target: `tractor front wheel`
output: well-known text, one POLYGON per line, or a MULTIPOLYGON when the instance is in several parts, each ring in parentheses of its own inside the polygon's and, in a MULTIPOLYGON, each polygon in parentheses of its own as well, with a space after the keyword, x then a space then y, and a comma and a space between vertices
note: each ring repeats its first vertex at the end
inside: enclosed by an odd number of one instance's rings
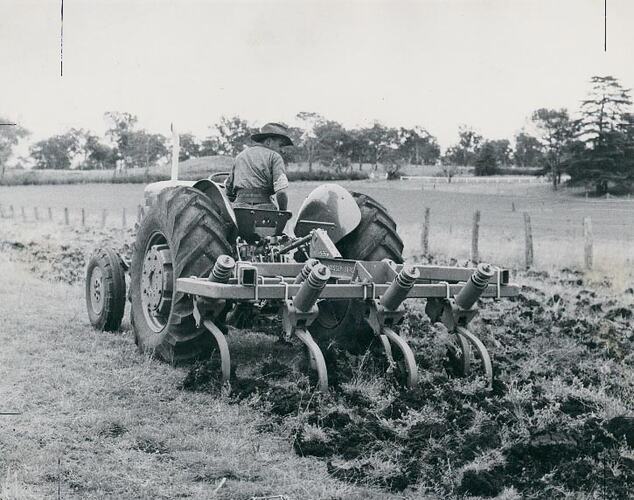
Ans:
POLYGON ((85 288, 87 311, 91 324, 97 329, 103 331, 115 331, 119 329, 124 312, 126 296, 125 272, 119 255, 113 250, 107 247, 96 250, 90 257, 87 268, 85 288))
POLYGON ((230 229, 209 198, 195 188, 181 187, 161 192, 156 201, 141 222, 137 234, 131 265, 131 302, 132 322, 137 343, 141 351, 152 353, 171 363, 178 363, 208 357, 212 350, 213 340, 206 329, 196 326, 193 314, 193 299, 176 290, 177 278, 195 276, 208 276, 217 258, 223 254, 232 255, 232 246, 227 239, 230 229))

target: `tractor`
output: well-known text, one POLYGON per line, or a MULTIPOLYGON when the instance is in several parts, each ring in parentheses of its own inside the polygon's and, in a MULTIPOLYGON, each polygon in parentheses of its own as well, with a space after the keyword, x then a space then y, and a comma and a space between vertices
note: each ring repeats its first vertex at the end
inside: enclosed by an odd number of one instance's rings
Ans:
POLYGON ((207 358, 213 352, 218 353, 223 382, 231 379, 231 358, 226 337, 229 325, 248 325, 248 319, 269 314, 281 319, 280 336, 287 341, 298 339, 305 347, 309 369, 319 391, 328 391, 328 371, 322 347, 333 342, 346 346, 367 335, 375 339, 390 369, 398 368, 403 384, 412 389, 418 384, 418 369, 413 351, 397 330, 405 314, 403 303, 406 299, 426 298, 426 313, 433 322, 442 322, 455 337, 450 354, 464 376, 478 364, 491 386, 493 375, 490 355, 482 342, 466 326, 477 313, 478 298, 517 296, 520 288, 509 283, 509 271, 481 263, 475 268, 404 264, 402 254, 404 246, 393 219, 379 202, 364 194, 350 192, 337 184, 323 184, 313 190, 300 207, 292 231, 285 230, 293 214, 285 211, 233 207, 227 196, 221 173, 199 181, 166 181, 149 184, 145 189, 145 213, 139 224, 130 262, 110 248, 98 248, 87 263, 86 298, 89 318, 95 329, 112 331, 119 329, 127 299, 130 303, 130 321, 138 348, 173 364, 207 358))

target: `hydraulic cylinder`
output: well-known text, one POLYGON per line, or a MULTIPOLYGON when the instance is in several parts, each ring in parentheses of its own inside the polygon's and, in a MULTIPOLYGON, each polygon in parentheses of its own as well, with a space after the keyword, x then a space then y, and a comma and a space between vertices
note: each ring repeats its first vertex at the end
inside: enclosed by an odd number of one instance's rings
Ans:
POLYGON ((302 283, 298 292, 293 299, 293 304, 296 309, 302 312, 308 312, 314 306, 331 275, 330 270, 324 265, 319 263, 314 265, 308 276, 302 283))
POLYGON ((490 280, 494 275, 495 273, 493 269, 489 264, 480 263, 461 291, 456 295, 455 300, 456 304, 461 308, 466 310, 471 308, 477 301, 483 292, 487 287, 490 280))
POLYGON ((402 270, 398 274, 380 300, 381 305, 388 310, 396 310, 406 298, 409 292, 415 283, 420 274, 419 270, 413 266, 403 266, 402 270))

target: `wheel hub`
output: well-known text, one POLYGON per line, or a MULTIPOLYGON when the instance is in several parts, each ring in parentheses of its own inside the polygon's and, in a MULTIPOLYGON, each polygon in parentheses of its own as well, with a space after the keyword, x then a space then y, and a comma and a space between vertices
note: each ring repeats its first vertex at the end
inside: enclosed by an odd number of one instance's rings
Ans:
POLYGON ((95 267, 92 271, 90 278, 90 298, 91 296, 90 304, 95 314, 99 314, 103 308, 103 274, 101 268, 95 267))
POLYGON ((152 317, 154 326, 161 328, 166 324, 170 313, 173 291, 173 274, 171 254, 168 245, 153 245, 146 253, 143 264, 141 279, 142 301, 144 311, 152 317))

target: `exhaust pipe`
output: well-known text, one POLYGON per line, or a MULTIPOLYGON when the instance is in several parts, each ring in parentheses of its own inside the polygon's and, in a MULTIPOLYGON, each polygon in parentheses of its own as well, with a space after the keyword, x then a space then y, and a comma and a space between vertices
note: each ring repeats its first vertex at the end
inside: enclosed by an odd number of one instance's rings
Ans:
POLYGON ((493 269, 489 264, 480 263, 461 291, 456 295, 455 300, 456 304, 462 309, 467 310, 471 308, 477 301, 483 292, 487 287, 490 280, 494 275, 495 273, 493 269))
POLYGON ((293 304, 296 309, 302 312, 308 312, 316 303, 322 291, 331 275, 329 268, 319 263, 313 266, 307 278, 303 281, 297 294, 293 300, 293 304))
POLYGON ((403 266, 403 268, 393 281, 383 296, 381 297, 380 302, 385 309, 395 311, 406 298, 409 292, 414 285, 416 281, 420 276, 420 272, 415 266, 403 266))

